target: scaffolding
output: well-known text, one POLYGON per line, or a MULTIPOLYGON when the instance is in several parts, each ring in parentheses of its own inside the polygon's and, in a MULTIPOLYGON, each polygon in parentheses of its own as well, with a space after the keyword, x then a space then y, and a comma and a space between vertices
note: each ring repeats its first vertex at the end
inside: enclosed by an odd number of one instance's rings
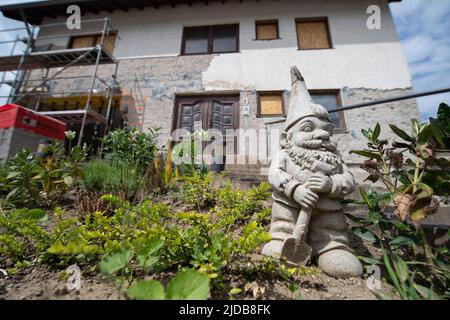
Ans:
POLYGON ((82 20, 81 30, 69 30, 65 23, 44 24, 36 26, 25 23, 25 27, 12 29, 0 30, 0 33, 22 33, 26 36, 17 35, 15 39, 0 41, 0 46, 11 45, 10 55, 0 57, 0 70, 3 74, 0 80, 0 89, 9 88, 9 94, 0 96, 9 103, 21 104, 39 113, 59 119, 71 125, 79 126, 77 145, 82 146, 87 123, 102 127, 100 136, 104 136, 112 126, 117 124, 117 112, 121 96, 120 88, 117 78, 119 61, 114 57, 113 52, 120 38, 111 24, 110 19, 107 17, 102 19, 82 20), (90 66, 94 69, 82 75, 74 74, 63 76, 63 72, 68 72, 79 66, 90 66), (113 73, 106 77, 99 75, 100 68, 105 65, 113 65, 113 73), (74 90, 66 90, 65 84, 84 83, 88 84, 74 90), (90 44, 82 41, 75 46, 73 40, 82 37, 95 39, 90 44), (32 70, 41 69, 41 78, 33 79, 32 70), (110 117, 113 109, 116 117, 110 117))

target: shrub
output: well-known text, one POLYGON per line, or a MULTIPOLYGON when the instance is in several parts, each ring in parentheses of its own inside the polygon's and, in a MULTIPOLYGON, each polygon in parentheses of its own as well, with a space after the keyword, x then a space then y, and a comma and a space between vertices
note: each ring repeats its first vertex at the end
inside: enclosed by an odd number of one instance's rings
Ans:
POLYGON ((123 163, 115 163, 105 160, 97 159, 85 164, 85 173, 81 183, 82 187, 87 191, 97 196, 104 194, 113 194, 119 196, 123 201, 136 199, 139 191, 143 184, 143 178, 136 168, 127 165, 123 163))
POLYGON ((200 210, 208 206, 214 204, 217 194, 217 190, 214 186, 214 182, 217 180, 217 176, 214 176, 211 172, 203 175, 199 173, 195 173, 191 176, 183 176, 180 178, 180 182, 178 190, 175 195, 187 208, 200 210))
POLYGON ((144 171, 150 164, 154 157, 157 147, 156 137, 157 138, 159 129, 150 129, 149 132, 143 133, 139 133, 136 128, 127 128, 123 129, 118 129, 111 132, 103 139, 103 146, 102 153, 107 161, 117 164, 130 165, 144 171))
POLYGON ((361 167, 369 173, 367 180, 374 182, 381 181, 388 191, 381 193, 360 188, 361 201, 356 203, 367 205, 368 212, 364 219, 351 218, 358 224, 353 233, 369 241, 376 242, 381 246, 383 254, 383 263, 396 290, 402 299, 431 299, 439 297, 439 293, 448 296, 448 282, 450 278, 448 251, 445 247, 433 248, 428 242, 420 221, 437 210, 437 206, 433 199, 434 194, 448 194, 450 162, 443 158, 436 158, 433 131, 429 124, 412 120, 410 134, 393 125, 389 125, 393 132, 404 141, 399 142, 395 141, 390 148, 386 140, 380 139, 381 128, 378 123, 374 129, 362 130, 363 135, 368 139, 367 149, 351 151, 368 158, 361 167), (388 204, 393 204, 398 219, 389 220, 383 215, 388 204), (409 158, 403 156, 407 152, 411 154, 409 158), (407 224, 412 221, 412 227, 407 224), (414 267, 413 272, 409 267, 414 267))
MULTIPOLYGON (((101 196, 101 200, 108 204, 109 212, 99 211, 80 217, 67 218, 61 209, 55 210, 55 226, 47 231, 36 221, 27 220, 31 213, 2 213, 0 221, 0 227, 6 231, 2 234, 5 239, 1 254, 7 256, 16 262, 37 257, 39 261, 64 266, 72 263, 97 265, 102 272, 116 279, 131 282, 142 279, 150 273, 160 274, 163 270, 171 272, 176 269, 194 268, 211 279, 211 284, 216 288, 221 287, 236 265, 245 269, 253 254, 261 244, 270 238, 257 219, 268 189, 264 186, 246 191, 239 191, 241 198, 227 204, 218 201, 220 192, 232 193, 237 191, 228 186, 216 188, 213 201, 216 205, 206 212, 181 212, 175 213, 166 205, 147 200, 137 206, 116 196, 108 194, 101 196), (34 244, 28 250, 28 241, 34 244)), ((96 161, 91 169, 86 168, 85 179, 90 179, 91 170, 103 165, 96 161)), ((128 293, 138 299, 139 292, 135 288, 128 293)), ((167 298, 174 297, 170 291, 170 284, 167 288, 167 298)), ((256 265, 252 262, 252 269, 256 265)))
POLYGON ((76 182, 83 174, 81 163, 84 159, 86 153, 86 149, 74 147, 67 156, 63 147, 60 143, 55 143, 44 148, 43 155, 36 155, 26 150, 21 150, 11 159, 6 163, 2 170, 0 181, 0 187, 6 195, 6 201, 12 205, 19 207, 51 207, 74 186, 76 182))

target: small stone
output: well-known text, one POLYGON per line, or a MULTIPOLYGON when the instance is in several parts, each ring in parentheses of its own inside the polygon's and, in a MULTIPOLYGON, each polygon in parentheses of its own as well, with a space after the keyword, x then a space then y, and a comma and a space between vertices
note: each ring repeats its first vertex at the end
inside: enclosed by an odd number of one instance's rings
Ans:
POLYGON ((334 277, 343 278, 361 277, 363 273, 363 268, 359 260, 351 253, 345 250, 339 249, 328 251, 320 255, 318 259, 318 264, 321 269, 327 274, 334 277))
POLYGON ((67 294, 68 292, 67 288, 63 287, 65 288, 59 288, 56 290, 55 291, 55 295, 57 296, 61 296, 67 294))

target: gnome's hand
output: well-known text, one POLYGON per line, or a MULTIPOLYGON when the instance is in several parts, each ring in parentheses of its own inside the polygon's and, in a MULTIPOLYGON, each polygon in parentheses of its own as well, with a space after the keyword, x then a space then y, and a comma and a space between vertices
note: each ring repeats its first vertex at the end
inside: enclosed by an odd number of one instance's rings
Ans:
POLYGON ((322 193, 329 193, 332 189, 333 182, 332 181, 329 177, 322 174, 317 174, 317 173, 312 175, 310 179, 306 184, 305 186, 311 190, 315 192, 322 193))
POLYGON ((303 207, 308 209, 313 208, 315 207, 319 198, 319 196, 314 192, 306 187, 302 185, 300 185, 295 189, 293 197, 294 197, 295 202, 296 202, 303 207))

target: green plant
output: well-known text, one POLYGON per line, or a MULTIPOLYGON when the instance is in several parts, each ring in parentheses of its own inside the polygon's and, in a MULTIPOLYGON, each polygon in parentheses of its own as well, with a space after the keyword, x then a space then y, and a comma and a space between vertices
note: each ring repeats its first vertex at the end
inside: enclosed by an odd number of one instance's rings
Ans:
POLYGON ((76 182, 83 174, 81 163, 84 159, 87 150, 82 148, 74 147, 67 156, 62 145, 58 143, 54 143, 45 147, 43 151, 43 157, 33 154, 26 150, 19 151, 7 164, 8 175, 2 178, 1 188, 7 193, 6 197, 6 201, 18 207, 51 207, 74 186, 76 182))
POLYGON ((0 255, 4 255, 10 258, 15 263, 25 261, 36 254, 38 252, 45 250, 51 241, 51 237, 39 224, 48 220, 47 212, 41 209, 17 209, 19 210, 7 211, 9 212, 1 211, 0 214, 0 229, 2 232, 0 235, 0 255))
POLYGON ((368 158, 361 167, 369 173, 368 179, 374 183, 379 181, 383 183, 388 192, 378 193, 373 190, 367 192, 361 187, 360 192, 362 201, 357 203, 366 205, 368 209, 366 218, 359 221, 361 225, 354 229, 355 234, 369 241, 375 241, 379 243, 383 252, 383 262, 397 291, 403 299, 425 297, 422 284, 426 284, 430 288, 434 287, 441 293, 445 292, 449 275, 448 258, 443 250, 435 250, 428 242, 421 224, 421 220, 435 211, 436 205, 433 201, 433 194, 448 194, 448 189, 443 188, 449 181, 449 162, 445 159, 436 158, 433 143, 433 133, 429 124, 412 120, 410 134, 395 126, 390 125, 393 132, 406 142, 395 142, 389 148, 387 140, 379 139, 381 129, 378 123, 374 129, 362 130, 363 135, 368 139, 368 149, 352 151, 352 152, 368 158), (400 220, 388 220, 382 215, 390 202, 394 204, 396 214, 400 220), (411 273, 405 265, 414 264, 417 270, 411 273), (408 220, 412 221, 414 229, 403 222, 408 220), (372 226, 376 231, 370 230, 367 226, 372 226), (404 156, 405 152, 409 152, 409 157, 404 156), (408 259, 404 265, 403 258, 408 259))
MULTIPOLYGON (((140 189, 143 185, 144 181, 142 176, 137 169, 122 163, 113 163, 106 160, 96 159, 85 164, 84 169, 84 176, 81 181, 82 188, 96 197, 106 194, 112 194, 117 195, 124 201, 126 200, 135 201, 140 189)), ((84 196, 83 191, 80 197, 84 196)))
POLYGON ((194 208, 200 210, 208 206, 211 206, 214 202, 218 191, 214 188, 214 181, 218 178, 211 173, 208 173, 203 175, 199 173, 195 173, 191 176, 184 176, 180 177, 180 184, 175 196, 179 198, 183 204, 189 208, 194 208))
POLYGON ((209 294, 209 278, 205 275, 195 270, 190 270, 189 269, 177 273, 169 282, 165 291, 163 286, 160 282, 153 280, 147 280, 139 281, 128 288, 127 293, 130 297, 140 300, 205 300, 209 294))
POLYGON ((438 144, 440 148, 448 150, 450 149, 450 106, 444 103, 441 103, 438 110, 437 115, 437 119, 431 117, 429 120, 434 137, 435 140, 438 144))
POLYGON ((169 141, 167 152, 161 151, 155 153, 155 157, 150 166, 146 172, 145 179, 145 183, 147 191, 152 192, 157 191, 163 193, 167 191, 175 182, 180 176, 177 166, 172 163, 172 146, 169 141))
MULTIPOLYGON (((140 298, 139 290, 161 290, 151 288, 161 286, 139 282, 151 275, 166 274, 178 270, 194 268, 200 272, 202 279, 210 279, 212 288, 218 289, 226 286, 225 282, 237 272, 254 268, 259 263, 252 260, 253 254, 261 244, 270 238, 261 225, 257 218, 264 209, 263 203, 269 194, 267 184, 245 191, 235 190, 229 183, 222 186, 211 187, 213 197, 209 206, 197 212, 173 212, 171 208, 161 203, 154 203, 151 198, 138 204, 122 199, 119 195, 103 194, 98 200, 104 204, 103 208, 80 215, 71 216, 59 207, 54 210, 51 229, 36 220, 30 221, 28 216, 33 213, 4 212, 0 221, 0 228, 5 239, 1 254, 10 257, 17 263, 30 260, 62 267, 75 263, 103 272, 122 286, 138 281, 138 287, 130 291, 130 296, 140 298)), ((164 292, 164 297, 169 299, 196 298, 187 294, 192 290, 184 291, 174 284, 169 284, 164 292)))
POLYGON ((181 175, 186 176, 190 176, 194 175, 198 173, 202 174, 206 174, 208 170, 207 166, 205 165, 203 157, 199 154, 202 150, 201 145, 207 138, 207 132, 203 130, 198 130, 188 135, 187 139, 175 144, 172 150, 172 158, 179 169, 181 175), (196 157, 201 156, 201 162, 199 165, 196 161, 196 157))
POLYGON ((159 129, 150 129, 146 132, 139 133, 136 128, 126 128, 122 129, 116 129, 103 138, 103 146, 102 153, 107 161, 117 164, 121 164, 127 166, 133 166, 137 169, 144 171, 150 164, 157 149, 157 138, 159 129))

